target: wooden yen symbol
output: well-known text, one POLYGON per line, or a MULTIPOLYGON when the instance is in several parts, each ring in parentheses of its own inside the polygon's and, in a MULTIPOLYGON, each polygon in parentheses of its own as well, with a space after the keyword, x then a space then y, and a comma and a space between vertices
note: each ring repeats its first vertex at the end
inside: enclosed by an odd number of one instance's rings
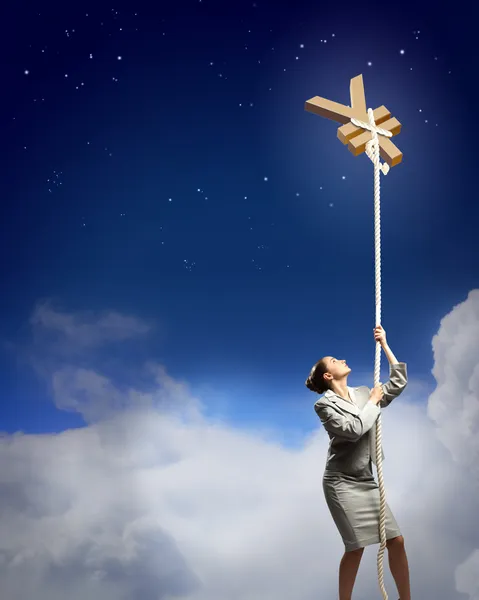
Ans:
MULTIPOLYGON (((371 140, 372 136, 371 132, 355 125, 351 122, 351 118, 355 118, 364 122, 369 123, 367 111, 362 73, 350 80, 350 87, 351 107, 317 96, 305 102, 305 110, 310 112, 333 120, 343 124, 338 130, 337 136, 344 145, 348 144, 348 148, 355 157, 365 151, 367 142, 371 140)), ((378 134, 380 157, 391 167, 401 163, 403 155, 388 137, 378 134)), ((381 106, 373 111, 376 125, 391 132, 393 136, 399 134, 401 130, 401 122, 394 118, 385 106, 381 106)))

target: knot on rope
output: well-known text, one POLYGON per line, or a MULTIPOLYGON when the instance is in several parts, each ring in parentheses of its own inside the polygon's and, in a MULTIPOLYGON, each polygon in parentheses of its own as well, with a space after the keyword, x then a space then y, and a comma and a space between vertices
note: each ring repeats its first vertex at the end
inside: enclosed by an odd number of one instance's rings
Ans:
POLYGON ((376 126, 374 118, 373 110, 369 107, 368 112, 369 123, 367 123, 355 118, 351 118, 351 122, 358 127, 368 130, 372 132, 372 139, 366 143, 366 154, 370 159, 381 171, 386 176, 390 169, 388 163, 380 163, 379 144, 378 134, 388 137, 392 137, 392 133, 389 131, 376 126))

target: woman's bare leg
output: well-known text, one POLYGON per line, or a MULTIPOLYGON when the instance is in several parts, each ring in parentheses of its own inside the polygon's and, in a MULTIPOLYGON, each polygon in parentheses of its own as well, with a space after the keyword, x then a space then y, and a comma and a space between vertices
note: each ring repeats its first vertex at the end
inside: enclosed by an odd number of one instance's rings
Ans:
POLYGON ((411 600, 409 573, 408 562, 404 543, 404 539, 401 535, 397 537, 387 540, 387 544, 390 570, 395 581, 400 598, 400 600, 411 600))
POLYGON ((339 572, 339 600, 351 600, 352 593, 360 563, 365 548, 359 548, 359 549, 347 552, 343 556, 340 563, 339 572))

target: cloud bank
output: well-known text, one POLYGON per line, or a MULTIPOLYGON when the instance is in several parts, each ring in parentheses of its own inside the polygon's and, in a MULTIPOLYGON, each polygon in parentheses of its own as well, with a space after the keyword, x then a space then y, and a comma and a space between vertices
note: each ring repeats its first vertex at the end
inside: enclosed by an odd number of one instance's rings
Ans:
MULTIPOLYGON (((337 568, 343 549, 322 495, 321 481, 328 441, 319 425, 297 450, 203 417, 201 404, 185 383, 172 379, 163 366, 150 363, 145 368, 152 382, 149 389, 122 386, 102 372, 93 350, 111 343, 127 342, 149 332, 152 326, 134 318, 112 313, 67 314, 45 303, 36 308, 31 320, 36 360, 49 381, 56 406, 83 414, 86 427, 53 435, 3 435, 0 439, 0 583, 2 600, 85 600, 174 600, 312 600, 337 596, 337 568)), ((405 536, 411 571, 413 597, 425 600, 479 600, 479 525, 477 517, 479 486, 479 289, 445 315, 433 340, 435 389, 426 407, 407 391, 382 413, 386 459, 384 469, 388 501, 405 536)), ((376 546, 366 549, 354 593, 357 600, 380 597, 376 576, 376 546)), ((396 598, 393 580, 387 572, 386 585, 391 598, 396 598)))

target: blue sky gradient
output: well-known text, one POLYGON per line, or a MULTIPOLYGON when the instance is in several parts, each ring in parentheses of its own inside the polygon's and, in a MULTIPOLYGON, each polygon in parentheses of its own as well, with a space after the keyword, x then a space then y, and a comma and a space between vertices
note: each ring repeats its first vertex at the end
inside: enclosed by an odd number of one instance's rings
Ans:
MULTIPOLYGON (((185 8, 170 3, 135 11, 128 3, 113 10, 100 2, 93 8, 71 9, 47 4, 28 14, 10 8, 9 62, 4 65, 5 92, 2 97, 4 165, 0 181, 3 206, 1 233, 5 250, 0 272, 5 292, 0 330, 6 343, 26 334, 26 324, 39 298, 55 298, 66 310, 111 309, 160 322, 157 332, 124 356, 129 363, 153 356, 165 363, 174 375, 234 399, 226 404, 227 417, 255 421, 264 412, 281 427, 281 414, 293 397, 298 399, 298 420, 313 398, 302 385, 311 365, 324 354, 346 357, 352 368, 351 384, 371 384, 356 374, 371 372, 374 358, 373 167, 365 155, 355 158, 336 138, 336 124, 304 111, 304 101, 317 94, 348 104, 350 78, 362 72, 368 106, 386 105, 404 126, 395 142, 404 154, 403 162, 382 179, 383 324, 398 358, 408 363, 410 375, 431 384, 431 340, 442 316, 478 283, 478 249, 473 140, 469 134, 472 101, 464 32, 448 37, 451 15, 426 28, 421 25, 427 13, 400 11, 387 29, 377 17, 359 27, 348 18, 300 3, 270 4, 196 2, 185 8)), ((49 405, 47 393, 7 344, 0 361, 2 388, 6 401, 2 420, 5 431, 56 431, 79 424, 77 417, 59 413, 49 405)))

